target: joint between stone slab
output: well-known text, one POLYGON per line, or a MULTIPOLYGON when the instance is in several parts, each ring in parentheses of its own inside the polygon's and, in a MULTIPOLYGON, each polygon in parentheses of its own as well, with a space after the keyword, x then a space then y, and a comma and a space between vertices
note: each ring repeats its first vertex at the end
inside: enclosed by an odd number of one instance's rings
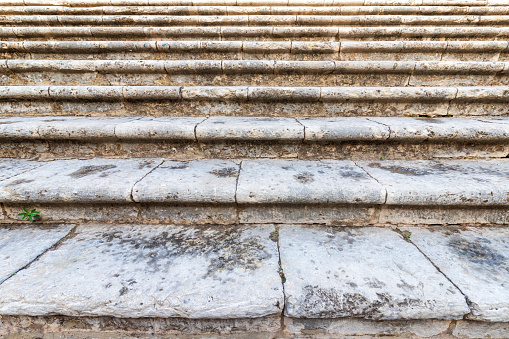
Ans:
POLYGON ((392 131, 391 127, 388 125, 378 121, 372 120, 368 117, 367 116, 366 120, 379 124, 383 126, 387 127, 388 131, 389 131, 389 135, 388 136, 385 140, 387 140, 391 139, 393 131, 392 133, 392 131))
POLYGON ((301 143, 304 143, 306 139, 306 129, 305 125, 300 122, 298 118, 294 118, 296 122, 302 126, 303 130, 303 137, 301 141, 301 143))
POLYGON ((440 61, 443 61, 443 58, 446 53, 447 53, 449 46, 449 41, 446 41, 446 45, 444 49, 441 54, 440 61))
POLYGON ((460 289, 458 285, 453 282, 431 259, 431 258, 426 255, 411 239, 406 240, 413 245, 415 246, 415 247, 437 270, 440 273, 464 296, 467 305, 470 310, 470 313, 468 313, 463 316, 464 318, 470 314, 474 315, 472 303, 467 295, 460 289))
POLYGON ((284 274, 284 268, 282 267, 281 254, 279 236, 279 231, 280 227, 278 225, 274 225, 274 232, 270 235, 272 236, 271 240, 275 239, 276 244, 278 253, 278 273, 281 279, 282 288, 283 296, 283 304, 281 308, 281 325, 280 330, 282 333, 285 329, 285 321, 284 323, 286 304, 286 295, 285 288, 286 278, 284 274))
POLYGON ((198 140, 197 132, 197 128, 199 125, 209 119, 207 118, 209 117, 205 117, 202 121, 198 122, 194 127, 194 134, 195 140, 196 142, 200 142, 200 140, 198 140))
POLYGON ((48 252, 48 251, 57 249, 61 246, 63 242, 70 238, 73 238, 76 234, 77 225, 75 225, 64 237, 60 238, 60 239, 37 256, 27 264, 17 270, 9 276, 0 282, 0 286, 1 285, 19 272, 30 267, 31 264, 37 261, 44 255, 48 252))
POLYGON ((237 216, 237 220, 240 222, 239 212, 240 214, 240 212, 238 208, 237 194, 238 190, 238 185, 241 172, 243 161, 242 159, 239 164, 239 168, 238 173, 236 178, 235 189, 235 193, 234 198, 236 206, 237 216))
POLYGON ((352 161, 356 166, 364 171, 367 175, 373 179, 380 185, 384 188, 385 192, 385 197, 384 201, 382 205, 386 205, 387 204, 388 196, 388 191, 386 187, 382 184, 374 177, 365 169, 361 166, 356 163, 358 162, 352 161))
POLYGON ((135 182, 131 188, 130 193, 130 198, 132 202, 137 203, 139 202, 135 201, 133 194, 134 187, 146 177, 155 170, 162 165, 165 161, 166 160, 162 160, 160 164, 159 164, 153 168, 148 172, 141 178, 137 181, 135 182))

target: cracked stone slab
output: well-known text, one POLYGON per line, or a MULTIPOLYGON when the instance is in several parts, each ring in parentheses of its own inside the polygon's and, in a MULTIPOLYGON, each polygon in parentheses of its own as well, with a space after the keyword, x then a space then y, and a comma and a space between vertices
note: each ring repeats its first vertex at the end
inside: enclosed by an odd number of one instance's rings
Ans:
POLYGON ((197 126, 196 130, 197 140, 202 141, 227 140, 279 140, 292 141, 304 139, 304 127, 294 119, 288 118, 271 118, 249 117, 212 117, 197 126))
POLYGON ((351 161, 324 160, 320 161, 286 160, 247 160, 243 162, 237 189, 237 203, 355 203, 378 204, 383 203, 385 199, 385 189, 351 161))
POLYGON ((20 174, 37 168, 45 164, 41 162, 24 160, 7 158, 0 159, 0 181, 6 180, 10 178, 20 174))
POLYGON ((148 227, 144 225, 88 225, 77 229, 76 237, 68 239, 58 248, 47 253, 29 267, 15 275, 0 287, 0 315, 42 315, 57 314, 73 316, 90 315, 134 318, 147 317, 219 318, 253 318, 280 313, 283 306, 283 296, 281 280, 278 273, 278 245, 269 238, 274 225, 251 225, 247 227, 188 227, 155 225, 148 227))
POLYGON ((509 199, 509 159, 461 161, 454 160, 434 161, 411 161, 407 160, 395 161, 360 161, 356 163, 362 167, 376 180, 387 188, 387 204, 418 205, 509 205, 509 199))
POLYGON ((62 225, 54 227, 36 227, 32 225, 28 226, 11 226, 5 225, 0 227, 0 283, 31 262, 67 235, 73 227, 72 225, 62 225))
MULTIPOLYGON (((58 160, 39 163, 43 165, 30 171, 9 178, 0 182, 0 201, 5 202, 107 202, 120 202, 131 201, 131 191, 134 185, 155 167, 162 163, 162 159, 100 159, 80 160, 74 159, 72 160, 58 160)), ((36 162, 26 162, 31 164, 36 162)))
POLYGON ((135 185, 133 192, 133 199, 138 202, 168 202, 191 203, 197 202, 204 203, 235 203, 235 195, 236 183, 240 165, 235 162, 226 160, 198 160, 196 161, 166 161, 160 166, 135 185))
POLYGON ((461 291, 468 297, 471 303, 472 314, 467 317, 471 319, 495 322, 509 322, 509 230, 505 228, 485 228, 445 229, 408 227, 411 234, 411 240, 450 280, 456 284, 461 291))
POLYGON ((413 319, 460 319, 470 311, 464 297, 412 244, 405 241, 393 230, 385 228, 339 228, 286 226, 279 229, 281 264, 284 269, 285 279, 286 316, 298 318, 332 318, 355 317, 380 320, 413 319))

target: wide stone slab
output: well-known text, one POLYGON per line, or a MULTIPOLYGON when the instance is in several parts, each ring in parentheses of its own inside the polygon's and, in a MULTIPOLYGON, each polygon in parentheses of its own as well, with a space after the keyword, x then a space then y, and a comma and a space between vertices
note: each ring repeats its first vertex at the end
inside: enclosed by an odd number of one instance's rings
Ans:
POLYGON ((283 226, 279 231, 281 263, 286 280, 285 286, 286 316, 301 318, 328 318, 359 317, 369 319, 460 319, 470 311, 464 297, 413 245, 403 240, 399 234, 388 228, 338 228, 283 226))
POLYGON ((40 315, 59 314, 73 316, 83 315, 124 317, 128 318, 155 317, 209 318, 240 318, 259 317, 280 313, 283 306, 282 284, 278 272, 278 256, 277 243, 268 238, 274 229, 273 225, 251 226, 244 228, 155 226, 137 225, 88 225, 77 229, 77 236, 65 241, 59 248, 47 253, 25 270, 19 272, 0 287, 0 315, 40 315))
POLYGON ((472 312, 469 318, 477 320, 482 320, 496 322, 509 322, 509 230, 505 228, 490 228, 440 229, 432 228, 426 229, 414 227, 408 229, 411 233, 411 241, 423 251, 430 259, 469 299, 472 312))
POLYGON ((68 234, 73 225, 63 225, 55 227, 35 227, 31 225, 31 227, 4 225, 0 227, 0 283, 31 262, 45 251, 51 247, 68 234))
POLYGON ((242 164, 237 191, 237 203, 340 203, 379 204, 385 201, 385 189, 365 172, 351 161, 324 160, 320 161, 285 160, 245 160, 242 164))
POLYGON ((418 205, 508 205, 509 179, 509 159, 497 159, 499 160, 452 161, 362 161, 356 162, 387 189, 387 204, 418 205))
POLYGON ((344 141, 348 140, 377 141, 382 141, 388 139, 390 134, 389 128, 380 123, 369 120, 365 118, 349 117, 333 117, 329 118, 298 118, 299 122, 305 126, 305 141, 344 141))
MULTIPOLYGON (((62 160, 50 161, 35 169, 12 177, 0 182, 0 201, 7 202, 87 202, 121 202, 131 201, 131 190, 135 183, 141 179, 156 166, 162 163, 162 159, 100 159, 80 160, 74 159, 72 160, 62 160)), ((30 164, 35 162, 26 161, 30 164)))
POLYGON ((239 170, 239 165, 233 161, 223 160, 199 160, 197 161, 166 161, 160 166, 135 185, 133 192, 133 199, 138 202, 152 202, 207 203, 235 203, 235 195, 236 183, 239 170))

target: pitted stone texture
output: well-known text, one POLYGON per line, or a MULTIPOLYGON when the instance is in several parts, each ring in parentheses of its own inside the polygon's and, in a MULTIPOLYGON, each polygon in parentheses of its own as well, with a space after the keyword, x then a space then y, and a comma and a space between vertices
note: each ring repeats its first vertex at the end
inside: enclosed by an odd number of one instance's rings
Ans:
POLYGON ((39 134, 42 139, 73 139, 84 140, 111 139, 116 139, 115 132, 116 125, 131 121, 134 118, 96 118, 66 117, 43 120, 39 128, 39 134))
POLYGON ((286 280, 285 287, 286 315, 290 317, 303 318, 330 318, 357 317, 380 320, 409 319, 459 319, 470 311, 463 296, 413 245, 405 241, 396 232, 386 228, 335 228, 286 226, 280 228, 279 233, 281 262, 286 280))
POLYGON ((292 141, 304 139, 304 127, 294 119, 288 118, 270 118, 248 117, 236 118, 238 117, 212 117, 197 126, 196 130, 196 134, 198 141, 231 140, 271 140, 292 141))
POLYGON ((73 316, 86 315, 134 318, 147 317, 219 318, 251 318, 280 313, 283 306, 282 286, 278 271, 278 257, 277 244, 268 238, 274 226, 265 225, 242 228, 157 226, 127 225, 88 225, 78 229, 75 237, 66 241, 57 249, 48 253, 0 286, 0 314, 17 315, 40 315, 59 314, 73 316))
POLYGON ((42 228, 32 226, 28 227, 12 226, 5 225, 0 228, 0 283, 34 260, 37 257, 55 244, 69 233, 73 226, 69 225, 63 225, 55 227, 46 227, 42 228))
POLYGON ((297 119, 305 126, 305 141, 331 141, 354 140, 384 140, 389 138, 390 131, 388 127, 376 122, 371 121, 365 118, 343 118, 340 117, 336 118, 301 118, 297 119))
POLYGON ((509 177, 509 160, 505 159, 487 161, 485 160, 467 161, 370 161, 359 161, 357 164, 364 168, 367 172, 387 189, 387 204, 420 205, 508 205, 509 177))
POLYGON ((20 174, 30 171, 39 167, 46 164, 42 162, 22 160, 16 159, 4 158, 0 160, 0 181, 3 181, 20 174))
MULTIPOLYGON (((162 163, 162 159, 103 159, 81 160, 59 160, 51 161, 31 171, 20 174, 0 182, 0 201, 7 202, 67 202, 131 202, 131 191, 135 183, 141 179, 154 168, 162 163)), ((25 161, 30 164, 34 162, 25 161)))
POLYGON ((390 140, 396 140, 421 141, 425 140, 436 141, 468 141, 473 142, 484 141, 509 140, 509 126, 498 123, 490 123, 472 119, 434 118, 411 118, 389 117, 374 117, 368 119, 385 125, 390 128, 390 140))
POLYGON ((509 231, 505 228, 469 228, 452 230, 448 229, 425 229, 413 227, 408 229, 411 233, 411 241, 430 258, 433 263, 468 297, 472 311, 470 319, 498 322, 509 322, 509 231))
POLYGON ((167 161, 135 185, 133 189, 133 199, 137 202, 167 202, 190 203, 235 203, 235 195, 236 183, 239 171, 239 165, 233 161, 221 160, 199 160, 197 161, 167 161))
POLYGON ((143 118, 133 121, 117 125, 115 131, 116 136, 121 139, 144 139, 181 140, 195 140, 195 129, 198 124, 204 120, 204 118, 180 117, 161 117, 159 118, 143 118))
POLYGON ((323 160, 319 161, 283 160, 246 160, 242 164, 238 182, 237 195, 237 203, 350 203, 379 204, 385 201, 385 189, 351 161, 323 160))

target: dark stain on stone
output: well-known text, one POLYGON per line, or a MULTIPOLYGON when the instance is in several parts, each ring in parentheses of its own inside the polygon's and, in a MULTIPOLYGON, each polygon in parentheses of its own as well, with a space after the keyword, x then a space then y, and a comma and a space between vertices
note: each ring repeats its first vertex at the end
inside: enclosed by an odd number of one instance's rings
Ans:
POLYGON ((295 180, 296 180, 301 183, 305 184, 314 181, 314 174, 308 172, 305 172, 301 173, 294 175, 295 180))
POLYGON ((416 120, 424 121, 428 123, 438 124, 442 124, 445 123, 441 120, 435 118, 425 117, 419 117, 421 118, 416 118, 416 120))
POLYGON ((455 237, 448 242, 449 248, 460 258, 471 263, 482 266, 484 269, 495 272, 499 272, 502 270, 509 272, 509 260, 503 255, 490 248, 489 244, 492 243, 487 238, 478 237, 471 241, 459 237, 455 237))
POLYGON ((183 229, 173 234, 165 231, 153 236, 139 236, 128 238, 120 231, 100 233, 96 236, 102 238, 101 242, 113 245, 113 243, 125 245, 121 250, 132 256, 134 262, 141 262, 146 263, 148 272, 167 271, 171 266, 171 262, 176 259, 187 256, 194 257, 204 257, 209 259, 207 270, 205 277, 214 277, 219 271, 231 271, 238 268, 245 270, 256 270, 262 262, 272 257, 258 237, 241 238, 242 234, 239 230, 217 226, 216 227, 190 228, 183 229))
POLYGON ((36 181, 33 179, 19 179, 17 180, 16 180, 8 184, 8 186, 13 186, 26 183, 30 183, 36 181))
POLYGON ((128 291, 128 287, 127 289, 125 286, 123 287, 119 290, 119 295, 121 296, 125 295, 128 291))
POLYGON ((238 169, 233 167, 229 167, 225 168, 209 171, 209 173, 214 175, 218 177, 236 177, 238 173, 238 169))
POLYGON ((188 164, 186 163, 183 163, 176 165, 168 167, 171 169, 184 169, 188 168, 188 164))
POLYGON ((139 167, 138 167, 140 170, 151 166, 154 162, 153 160, 145 160, 139 163, 139 167))
POLYGON ((82 167, 78 170, 68 175, 73 178, 81 178, 90 175, 96 174, 107 170, 112 169, 118 167, 115 165, 104 165, 98 166, 94 165, 90 165, 88 166, 84 166, 82 167))

